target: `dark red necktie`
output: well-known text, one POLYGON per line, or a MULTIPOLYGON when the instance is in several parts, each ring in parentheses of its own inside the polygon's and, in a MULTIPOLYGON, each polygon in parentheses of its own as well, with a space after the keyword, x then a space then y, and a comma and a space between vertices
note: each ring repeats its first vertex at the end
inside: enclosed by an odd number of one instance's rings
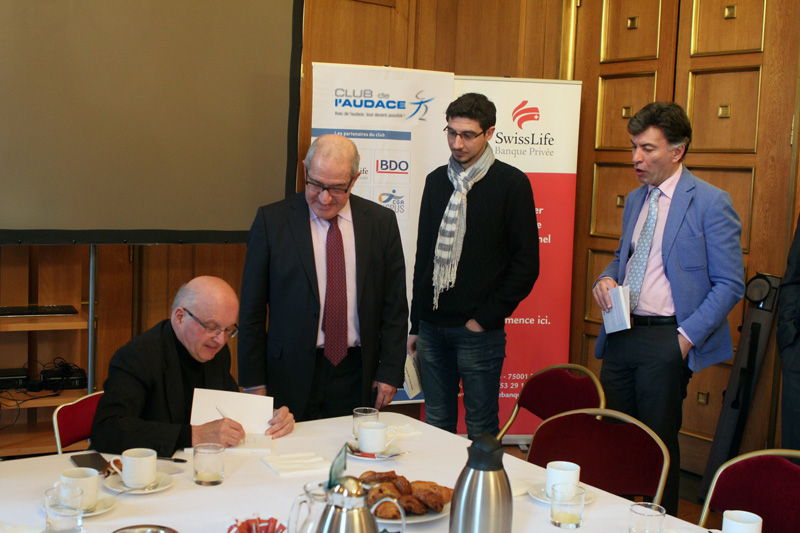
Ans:
POLYGON ((325 334, 324 351, 325 357, 335 366, 341 362, 347 354, 347 346, 348 342, 347 291, 343 241, 337 217, 330 220, 326 243, 326 269, 327 273, 326 290, 322 329, 325 334))

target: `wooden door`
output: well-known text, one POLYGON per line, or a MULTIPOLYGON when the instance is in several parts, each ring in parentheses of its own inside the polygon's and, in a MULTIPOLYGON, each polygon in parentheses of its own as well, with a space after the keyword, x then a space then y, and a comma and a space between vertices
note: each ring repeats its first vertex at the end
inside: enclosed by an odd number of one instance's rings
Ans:
MULTIPOLYGON (((591 297, 591 283, 609 262, 617 245, 625 195, 639 184, 632 175, 625 119, 649 101, 673 100, 685 107, 693 124, 694 139, 684 164, 699 177, 729 192, 743 225, 742 246, 747 280, 759 271, 779 275, 784 271, 787 246, 786 237, 794 221, 791 217, 791 124, 794 105, 800 16, 790 0, 680 0, 638 2, 631 0, 606 0, 602 2, 585 2, 579 11, 576 77, 584 81, 579 169, 571 349, 571 358, 599 371, 600 363, 593 358, 594 344, 601 322, 599 310, 591 297)), ((693 376, 684 406, 684 422, 681 437, 683 469, 703 474, 731 369, 730 363, 722 363, 693 376)), ((756 397, 741 451, 764 447, 769 437, 767 429, 771 401, 774 346, 770 346, 757 387, 756 397)), ((738 341, 744 306, 741 302, 729 315, 735 347, 738 341)))

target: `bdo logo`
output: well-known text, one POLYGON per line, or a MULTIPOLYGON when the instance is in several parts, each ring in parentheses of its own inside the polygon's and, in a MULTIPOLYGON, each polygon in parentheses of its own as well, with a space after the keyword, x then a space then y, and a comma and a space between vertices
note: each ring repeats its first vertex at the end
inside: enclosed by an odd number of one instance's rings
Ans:
POLYGON ((376 159, 376 173, 381 174, 408 174, 409 168, 409 164, 407 160, 384 159, 376 159))

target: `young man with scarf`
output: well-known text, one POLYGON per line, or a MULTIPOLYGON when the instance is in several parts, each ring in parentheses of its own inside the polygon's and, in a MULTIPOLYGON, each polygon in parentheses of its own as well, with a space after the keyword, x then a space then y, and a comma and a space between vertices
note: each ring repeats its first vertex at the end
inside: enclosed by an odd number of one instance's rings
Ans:
POLYGON ((445 133, 451 153, 449 164, 438 168, 427 176, 420 209, 408 351, 419 354, 427 422, 453 433, 457 432, 459 381, 463 384, 466 427, 471 440, 483 433, 497 434, 499 429, 498 400, 506 342, 503 322, 530 292, 539 274, 538 233, 532 189, 527 176, 516 168, 496 160, 489 142, 495 130, 496 112, 494 104, 481 94, 467 92, 447 107, 445 133))

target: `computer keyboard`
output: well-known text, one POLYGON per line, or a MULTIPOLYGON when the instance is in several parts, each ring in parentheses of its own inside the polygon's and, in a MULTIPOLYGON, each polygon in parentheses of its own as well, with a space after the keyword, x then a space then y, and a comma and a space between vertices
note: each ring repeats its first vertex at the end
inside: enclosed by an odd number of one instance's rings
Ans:
POLYGON ((79 313, 73 305, 29 305, 27 306, 0 306, 0 317, 20 317, 43 316, 74 315, 79 313))

